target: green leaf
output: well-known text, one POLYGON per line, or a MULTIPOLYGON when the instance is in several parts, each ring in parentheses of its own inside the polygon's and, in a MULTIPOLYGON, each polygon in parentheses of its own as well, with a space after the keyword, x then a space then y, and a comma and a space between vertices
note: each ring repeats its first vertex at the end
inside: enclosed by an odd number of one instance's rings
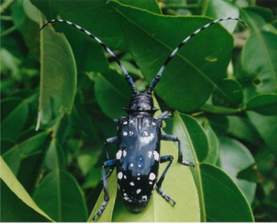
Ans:
POLYGON ((3 140, 7 140, 15 143, 27 120, 29 108, 28 109, 28 104, 24 101, 21 103, 9 113, 7 117, 1 122, 1 139, 3 140))
POLYGON ((227 116, 229 125, 228 128, 228 134, 230 134, 236 138, 245 141, 252 143, 254 145, 259 145, 260 143, 260 138, 258 133, 255 129, 254 127, 248 119, 244 117, 236 116, 227 116))
POLYGON ((207 217, 207 221, 214 222, 253 222, 254 218, 250 207, 245 197, 240 190, 232 180, 229 176, 220 169, 212 165, 208 164, 201 164, 200 168, 201 172, 202 185, 204 198, 205 208, 205 212, 207 217))
POLYGON ((51 97, 58 97, 61 102, 60 108, 61 112, 70 113, 72 108, 74 98, 76 90, 76 81, 77 75, 74 57, 70 46, 64 35, 56 33, 50 25, 41 30, 41 37, 40 41, 41 45, 41 82, 40 87, 39 110, 40 110, 44 107, 51 97))
POLYGON ((237 175, 239 171, 243 170, 254 163, 255 161, 248 149, 243 145, 239 142, 233 139, 227 138, 221 138, 220 141, 220 161, 221 167, 233 180, 240 188, 244 194, 247 199, 249 204, 252 204, 253 201, 255 196, 256 187, 256 183, 247 181, 242 179, 237 179, 237 175))
POLYGON ((219 141, 209 122, 206 120, 203 125, 202 125, 204 129, 206 134, 207 134, 209 145, 209 152, 205 160, 204 161, 205 163, 209 163, 215 165, 217 162, 219 158, 219 141))
POLYGON ((103 74, 97 73, 95 80, 95 96, 98 103, 102 110, 108 117, 113 118, 118 118, 124 115, 123 107, 127 107, 129 104, 131 94, 131 90, 123 76, 118 75, 118 73, 114 70, 110 70, 110 73, 101 73, 103 74))
POLYGON ((250 110, 251 110, 263 115, 277 115, 277 95, 272 93, 273 94, 268 93, 270 94, 260 94, 250 99, 247 103, 247 109, 250 110))
MULTIPOLYGON (((204 31, 191 40, 181 49, 170 63, 165 70, 160 82, 155 89, 157 94, 163 99, 168 106, 183 111, 191 111, 201 106, 205 103, 216 84, 224 77, 230 58, 233 45, 233 38, 221 25, 217 24, 208 30, 204 31)), ((178 45, 190 34, 211 21, 210 19, 199 17, 176 17, 162 16, 120 4, 114 1, 109 1, 109 5, 113 10, 124 35, 125 40, 134 59, 142 71, 148 82, 151 82, 167 58, 178 45)))
POLYGON ((62 169, 66 167, 66 159, 63 151, 59 145, 58 144, 56 139, 52 139, 52 140, 47 151, 45 158, 45 164, 47 168, 51 170, 62 169))
POLYGON ((87 210, 83 194, 78 184, 72 175, 67 172, 56 169, 48 174, 42 181, 39 185, 34 194, 33 199, 43 211, 44 211, 53 219, 58 222, 82 222, 86 221, 87 217, 87 210))
MULTIPOLYGON (((218 19, 226 17, 235 17, 239 18, 239 10, 236 4, 227 0, 223 0, 219 1, 215 0, 209 0, 205 6, 202 9, 206 11, 201 13, 214 19, 218 19)), ((237 22, 230 22, 226 21, 221 24, 228 30, 228 31, 232 33, 234 30, 237 24, 237 22)))
POLYGON ((1 222, 38 222, 53 221, 45 212, 40 209, 23 187, 14 175, 5 162, 2 158, 0 158, 1 170, 0 174, 1 180, 1 222))
POLYGON ((257 131, 263 139, 273 152, 275 152, 275 155, 277 155, 276 141, 277 137, 277 116, 265 116, 255 113, 257 112, 248 111, 247 114, 251 122, 255 127, 257 131))
POLYGON ((41 148, 44 143, 46 138, 49 134, 48 132, 42 132, 20 143, 15 145, 5 152, 2 155, 3 158, 15 175, 16 175, 20 166, 21 159, 25 158, 32 155, 32 154, 41 149, 41 148))
MULTIPOLYGON (((133 214, 125 207, 120 197, 117 198, 115 206, 114 206, 117 190, 116 183, 117 181, 115 171, 112 177, 108 179, 109 194, 111 198, 104 212, 98 221, 108 222, 112 221, 119 222, 158 222, 173 221, 186 222, 184 221, 193 222, 199 222, 200 220, 199 203, 196 188, 191 174, 189 168, 181 165, 177 162, 178 154, 177 147, 171 142, 165 142, 161 141, 161 155, 171 154, 175 158, 163 183, 163 188, 172 198, 176 199, 177 203, 174 207, 163 199, 155 190, 150 201, 146 208, 140 214, 133 214), (167 213, 168 209, 171 213, 167 213), (114 207, 114 212, 112 213, 114 207)), ((104 196, 103 190, 90 216, 89 221, 91 221, 93 215, 100 209, 104 196)), ((154 97, 154 106, 159 109, 159 105, 154 97)), ((167 164, 161 164, 160 171, 165 169, 167 164)), ((162 111, 158 111, 156 116, 160 115, 162 111)))
POLYGON ((243 97, 242 87, 241 87, 240 83, 232 79, 224 79, 218 84, 213 93, 212 98, 213 104, 218 106, 231 107, 236 107, 240 104, 242 103, 243 97))
POLYGON ((241 68, 241 72, 240 77, 244 82, 246 87, 245 92, 245 99, 248 100, 254 96, 260 93, 276 93, 277 78, 277 63, 275 63, 277 59, 277 33, 274 33, 266 31, 261 31, 261 27, 262 27, 266 24, 263 18, 254 12, 247 10, 242 11, 244 16, 248 21, 245 22, 248 24, 252 24, 254 31, 247 40, 244 46, 242 51, 241 68))
MULTIPOLYGON (((62 19, 68 20, 75 23, 91 32, 100 39, 108 46, 115 49, 127 50, 126 44, 125 44, 120 27, 107 5, 105 0, 97 1, 77 1, 38 1, 32 0, 31 2, 35 5, 46 15, 48 20, 50 20, 54 18, 55 13, 59 14, 62 19)), ((147 1, 122 1, 125 3, 131 5, 135 7, 140 7, 146 10, 161 14, 161 12, 157 3, 155 0, 149 0, 147 1)), ((71 34, 67 33, 68 35, 72 35, 73 29, 75 28, 71 29, 71 34)))
MULTIPOLYGON (((100 217, 96 217, 97 222, 111 222, 112 218, 113 211, 115 206, 115 202, 117 194, 117 183, 116 170, 114 170, 111 176, 107 179, 109 195, 110 199, 103 213, 100 217)), ((102 190, 101 194, 100 194, 96 203, 87 221, 88 222, 93 222, 93 220, 92 219, 95 213, 98 212, 101 206, 104 201, 104 191, 102 190)))

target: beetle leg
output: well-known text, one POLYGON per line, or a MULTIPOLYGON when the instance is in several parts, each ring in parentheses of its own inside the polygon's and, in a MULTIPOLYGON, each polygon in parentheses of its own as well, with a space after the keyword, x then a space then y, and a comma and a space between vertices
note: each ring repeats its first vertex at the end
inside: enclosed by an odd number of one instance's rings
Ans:
POLYGON ((162 114, 157 117, 157 119, 162 120, 168 119, 171 115, 168 111, 164 111, 162 114))
POLYGON ((109 197, 107 181, 107 178, 105 170, 106 167, 111 167, 109 168, 113 169, 116 163, 116 160, 109 160, 105 162, 104 163, 102 167, 102 177, 103 181, 104 197, 104 201, 101 206, 99 210, 94 215, 92 219, 94 220, 92 221, 96 221, 96 216, 100 217, 104 210, 110 198, 109 197))
POLYGON ((194 163, 193 163, 189 161, 183 160, 183 157, 181 149, 181 143, 177 136, 166 134, 162 134, 162 135, 161 139, 163 140, 170 141, 174 141, 178 143, 178 162, 184 165, 189 166, 195 167, 194 163))
POLYGON ((167 166, 161 176, 158 182, 157 183, 157 190, 160 195, 165 199, 168 201, 172 201, 173 205, 177 204, 176 203, 175 200, 174 200, 169 196, 166 194, 165 193, 161 188, 161 186, 164 180, 166 174, 173 161, 173 156, 171 155, 165 155, 167 156, 162 156, 160 159, 160 163, 167 162, 169 162, 167 166))
POLYGON ((110 160, 110 155, 108 150, 107 145, 114 144, 118 143, 117 142, 117 138, 118 140, 117 136, 113 137, 112 137, 105 140, 104 146, 106 154, 108 160, 110 160))

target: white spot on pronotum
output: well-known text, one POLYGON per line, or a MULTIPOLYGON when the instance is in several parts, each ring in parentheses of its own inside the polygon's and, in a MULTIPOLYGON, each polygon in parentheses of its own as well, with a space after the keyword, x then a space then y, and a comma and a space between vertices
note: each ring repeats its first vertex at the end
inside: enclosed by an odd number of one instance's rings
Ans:
POLYGON ((130 185, 133 186, 135 185, 134 182, 130 182, 130 185))
POLYGON ((136 194, 139 194, 141 191, 141 189, 137 189, 136 192, 136 194))
POLYGON ((121 180, 123 176, 123 173, 121 172, 119 172, 117 176, 119 180, 121 180))
POLYGON ((140 180, 140 177, 137 177, 137 180, 140 180))
POLYGON ((149 181, 149 184, 152 185, 154 183, 151 181, 149 181))
POLYGON ((157 176, 153 173, 150 173, 149 178, 149 180, 154 180, 156 177, 157 176))
POLYGON ((129 134, 127 132, 123 132, 123 136, 127 136, 129 134))
POLYGON ((156 151, 153 152, 154 156, 154 158, 157 162, 159 159, 159 153, 156 151))
POLYGON ((116 155, 116 158, 119 160, 121 158, 122 154, 122 150, 119 150, 116 155))

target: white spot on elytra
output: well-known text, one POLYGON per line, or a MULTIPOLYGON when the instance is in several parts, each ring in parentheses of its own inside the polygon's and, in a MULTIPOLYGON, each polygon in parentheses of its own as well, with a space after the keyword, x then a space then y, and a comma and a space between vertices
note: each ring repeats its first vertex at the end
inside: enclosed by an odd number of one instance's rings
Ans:
POLYGON ((130 182, 130 185, 133 186, 135 185, 134 182, 130 182))
POLYGON ((150 181, 149 180, 149 184, 152 185, 154 183, 150 181))
POLYGON ((129 136, 131 136, 135 133, 133 131, 129 131, 129 136))
POLYGON ((140 177, 137 177, 137 180, 140 180, 140 177))
POLYGON ((141 189, 137 189, 136 194, 139 194, 141 191, 141 189))
POLYGON ((140 164, 138 166, 140 169, 142 165, 140 164))
POLYGON ((126 175, 124 175, 124 179, 127 179, 126 175))
POLYGON ((132 163, 131 162, 130 167, 133 167, 135 165, 132 163))
POLYGON ((127 136, 129 134, 127 132, 123 132, 123 136, 127 136))
POLYGON ((150 173, 149 178, 149 180, 154 180, 156 177, 157 176, 153 173, 150 173))
POLYGON ((148 151, 148 156, 150 159, 152 155, 152 151, 148 151))
POLYGON ((124 121, 123 124, 126 125, 127 125, 127 121, 124 121))
POLYGON ((116 155, 116 158, 119 160, 121 158, 122 154, 122 150, 119 150, 116 155))
POLYGON ((142 202, 146 202, 147 200, 147 196, 145 195, 143 196, 142 197, 142 202))
POLYGON ((159 159, 159 153, 156 151, 153 152, 154 156, 154 158, 157 162, 159 159))
POLYGON ((123 176, 123 173, 121 172, 119 172, 117 176, 119 180, 120 179, 121 180, 123 176))
POLYGON ((153 133, 150 133, 149 137, 147 132, 146 131, 147 135, 143 135, 143 137, 141 139, 142 142, 146 144, 148 144, 152 139, 153 141, 154 135, 153 133))
POLYGON ((126 150, 124 150, 123 152, 123 156, 124 158, 127 154, 126 150))

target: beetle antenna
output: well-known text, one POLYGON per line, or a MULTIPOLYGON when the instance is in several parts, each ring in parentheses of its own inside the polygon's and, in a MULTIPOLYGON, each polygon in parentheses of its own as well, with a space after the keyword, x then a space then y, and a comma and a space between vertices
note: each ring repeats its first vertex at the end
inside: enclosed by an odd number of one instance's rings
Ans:
POLYGON ((223 18, 215 20, 198 29, 193 33, 187 37, 177 46, 166 60, 160 69, 158 73, 154 79, 152 81, 147 91, 149 93, 151 93, 160 79, 164 70, 167 65, 172 59, 180 49, 186 42, 197 34, 205 29, 210 26, 216 23, 226 20, 236 20, 240 22, 246 27, 248 26, 245 23, 245 22, 238 18, 230 17, 225 17, 227 18, 223 18))
POLYGON ((114 59, 120 67, 122 70, 126 80, 131 88, 133 92, 138 92, 136 91, 134 83, 131 77, 128 73, 124 66, 123 66, 119 60, 115 55, 110 49, 110 48, 105 45, 102 41, 87 30, 83 28, 78 25, 66 20, 60 19, 54 19, 47 21, 40 29, 40 31, 50 23, 59 22, 68 24, 80 30, 85 33, 92 38, 98 42, 114 59))

